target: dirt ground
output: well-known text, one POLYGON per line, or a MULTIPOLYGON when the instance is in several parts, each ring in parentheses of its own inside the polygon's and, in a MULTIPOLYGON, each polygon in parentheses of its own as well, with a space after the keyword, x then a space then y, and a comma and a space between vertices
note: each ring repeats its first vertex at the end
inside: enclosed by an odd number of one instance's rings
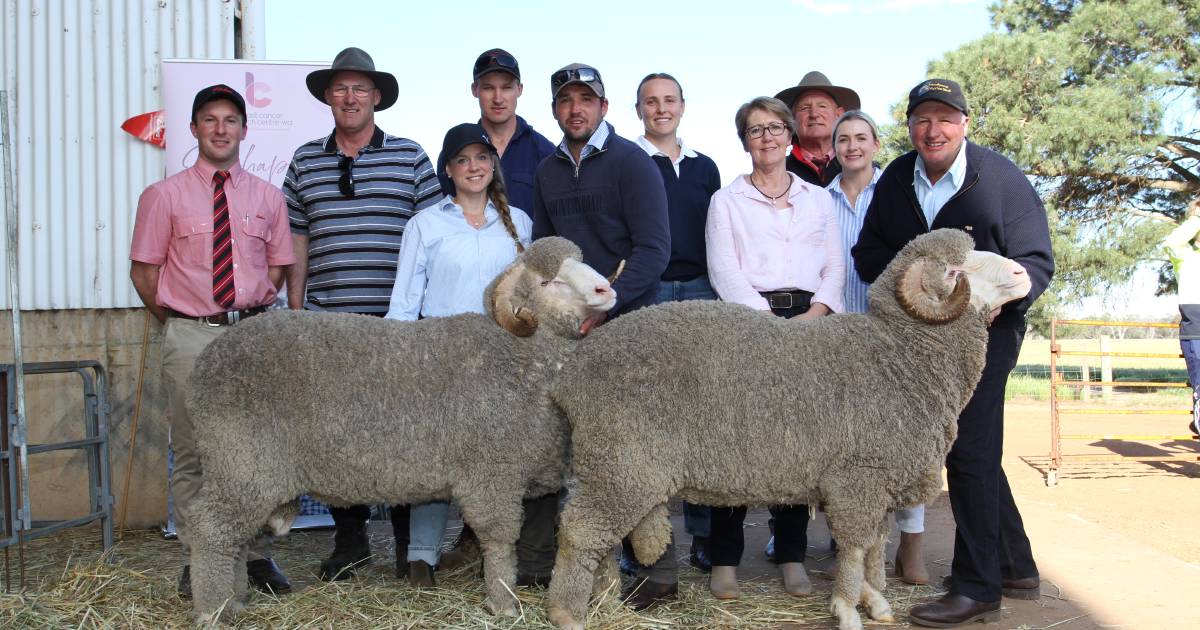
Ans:
MULTIPOLYGON (((1185 416, 1113 415, 1108 414, 1064 416, 1063 434, 1175 435, 1181 439, 1153 440, 1138 445, 1112 440, 1064 440, 1064 453, 1073 454, 1154 456, 1169 453, 1186 455, 1191 461, 1159 462, 1068 462, 1058 473, 1057 485, 1049 488, 1044 480, 1050 446, 1050 403, 1031 401, 1007 405, 1004 466, 1031 539, 1044 584, 1040 601, 1004 600, 1001 622, 972 625, 981 629, 1047 630, 1200 628, 1200 608, 1193 600, 1200 588, 1200 443, 1187 435, 1185 416)), ((949 573, 955 529, 945 491, 927 510, 926 560, 936 580, 949 573)), ((778 572, 761 554, 768 535, 766 510, 759 508, 746 517, 746 551, 738 578, 778 589, 778 572)), ((829 550, 829 536, 824 519, 819 516, 809 529, 809 570, 819 593, 828 596, 835 557, 829 550)), ((681 574, 684 588, 707 589, 706 575, 688 569, 681 574)), ((682 561, 690 543, 678 515, 673 519, 682 561)), ((913 587, 911 601, 921 601, 932 589, 913 587)), ((898 614, 907 611, 907 602, 892 602, 898 614)), ((837 627, 831 617, 829 623, 794 627, 837 627)), ((894 532, 888 558, 892 558, 898 534, 894 532)))

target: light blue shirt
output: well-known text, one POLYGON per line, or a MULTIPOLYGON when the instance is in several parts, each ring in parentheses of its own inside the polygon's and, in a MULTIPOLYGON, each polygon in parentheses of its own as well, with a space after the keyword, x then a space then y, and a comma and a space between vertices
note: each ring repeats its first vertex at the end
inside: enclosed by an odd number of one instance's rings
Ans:
POLYGON ((872 199, 876 185, 882 173, 878 167, 873 167, 873 175, 871 181, 859 194, 854 204, 851 204, 847 196, 840 188, 840 182, 843 174, 839 173, 826 188, 831 194, 834 204, 834 212, 839 222, 844 254, 846 258, 846 279, 844 289, 844 313, 859 313, 867 311, 869 285, 863 281, 857 272, 850 254, 852 248, 858 241, 869 205, 872 199))
MULTIPOLYGON (((489 201, 485 209, 485 226, 477 230, 468 224, 461 207, 446 195, 434 205, 417 213, 406 225, 399 252, 396 278, 386 319, 416 320, 419 316, 438 317, 470 312, 484 313, 483 294, 485 288, 517 255, 515 242, 505 228, 494 205, 489 201)), ((516 207, 510 207, 511 218, 522 245, 528 246, 531 240, 532 222, 526 213, 516 207)))
POLYGON ((915 161, 913 188, 927 221, 927 226, 932 227, 934 220, 941 209, 961 188, 964 182, 966 166, 966 148, 967 142, 964 138, 958 154, 948 170, 936 183, 931 183, 927 175, 924 162, 919 153, 915 161))
MULTIPOLYGON (((580 162, 591 154, 602 149, 610 134, 609 125, 602 120, 597 128, 583 148, 580 155, 580 162)), ((567 144, 565 136, 558 146, 566 155, 573 165, 579 166, 575 161, 574 157, 567 144)))

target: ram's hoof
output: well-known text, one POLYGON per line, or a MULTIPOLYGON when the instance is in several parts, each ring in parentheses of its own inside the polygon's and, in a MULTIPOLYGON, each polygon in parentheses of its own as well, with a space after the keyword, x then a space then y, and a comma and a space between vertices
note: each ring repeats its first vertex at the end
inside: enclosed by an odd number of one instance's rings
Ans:
POLYGON ((564 609, 556 607, 550 607, 548 610, 548 617, 551 622, 559 628, 563 630, 584 630, 584 623, 576 621, 571 614, 564 609))
POLYGON ((505 596, 503 603, 495 603, 491 598, 485 599, 485 607, 492 615, 504 617, 511 617, 517 615, 516 608, 510 597, 505 596))

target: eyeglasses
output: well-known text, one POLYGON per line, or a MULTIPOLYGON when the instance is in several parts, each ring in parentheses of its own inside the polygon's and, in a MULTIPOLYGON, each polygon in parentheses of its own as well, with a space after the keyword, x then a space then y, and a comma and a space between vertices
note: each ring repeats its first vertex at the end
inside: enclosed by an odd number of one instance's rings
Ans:
POLYGON ((518 65, 516 59, 507 53, 495 51, 490 51, 478 57, 473 70, 473 76, 478 77, 483 73, 493 69, 498 70, 504 70, 515 74, 519 73, 518 65))
POLYGON ((352 173, 352 167, 353 161, 351 157, 344 156, 339 159, 338 166, 342 173, 338 181, 338 188, 342 195, 352 198, 355 197, 355 185, 352 173))
POLYGON ((365 98, 371 94, 376 88, 363 85, 356 85, 350 86, 342 85, 338 85, 329 88, 330 94, 338 98, 345 98, 349 92, 353 92, 354 96, 361 98, 365 98))
POLYGON ((589 84, 594 82, 602 85, 602 80, 598 71, 589 67, 560 70, 554 73, 551 78, 552 93, 556 94, 562 86, 574 82, 581 82, 589 84))
POLYGON ((779 136, 783 134, 787 128, 785 124, 777 122, 773 122, 765 126, 757 125, 748 128, 744 131, 748 138, 757 139, 763 136, 765 132, 773 136, 779 136))

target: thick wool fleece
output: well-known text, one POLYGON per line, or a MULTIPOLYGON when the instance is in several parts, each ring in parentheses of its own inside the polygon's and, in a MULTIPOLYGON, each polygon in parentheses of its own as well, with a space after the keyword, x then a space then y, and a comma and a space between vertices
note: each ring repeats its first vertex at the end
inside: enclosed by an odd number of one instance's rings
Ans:
MULTIPOLYGON (((405 322, 348 314, 281 310, 245 321, 212 343, 197 360, 190 404, 205 482, 192 515, 192 574, 195 609, 202 620, 220 608, 246 578, 234 579, 234 560, 239 549, 276 509, 305 492, 334 505, 456 500, 484 547, 489 607, 495 612, 511 612, 515 602, 502 583, 515 583, 515 545, 522 521, 522 498, 548 494, 561 488, 566 470, 568 437, 565 419, 548 399, 548 383, 576 345, 560 333, 578 330, 577 321, 558 329, 543 322, 534 336, 518 339, 479 313, 405 322)), ((544 246, 533 245, 530 254, 540 267, 549 268, 544 246)), ((513 297, 514 305, 538 310, 546 306, 513 297)), ((223 617, 235 616, 242 606, 235 597, 223 617)), ((578 256, 578 249, 570 246, 549 248, 578 256)))
MULTIPOLYGON (((894 292, 900 271, 920 255, 942 264, 961 264, 974 243, 964 234, 945 230, 915 239, 872 287, 870 313, 837 315, 803 323, 770 316, 739 305, 716 302, 667 303, 634 312, 602 327, 580 344, 551 391, 572 424, 572 464, 579 485, 563 512, 559 556, 548 602, 558 621, 584 619, 591 571, 604 553, 629 532, 654 538, 653 551, 660 553, 661 507, 671 495, 704 505, 824 503, 838 545, 880 565, 868 568, 868 583, 883 589, 882 545, 887 509, 927 502, 940 490, 940 469, 956 433, 955 422, 982 373, 987 335, 984 320, 974 309, 943 326, 917 322, 897 305, 894 292)), ((839 585, 853 610, 863 573, 860 565, 839 570, 839 585)))

